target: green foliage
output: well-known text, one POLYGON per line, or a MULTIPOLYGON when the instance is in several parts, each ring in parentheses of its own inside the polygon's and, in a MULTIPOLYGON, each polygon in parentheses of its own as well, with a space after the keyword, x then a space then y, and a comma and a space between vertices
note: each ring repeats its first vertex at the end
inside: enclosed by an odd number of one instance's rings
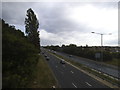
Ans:
POLYGON ((46 59, 41 55, 40 54, 38 62, 34 71, 34 77, 30 79, 32 79, 30 83, 29 83, 27 87, 32 88, 50 88, 55 85, 57 89, 58 85, 58 84, 54 77, 53 73, 49 67, 46 61, 47 60, 43 60, 46 59), (37 83, 34 83, 35 82, 37 83))
POLYGON ((26 14, 27 17, 25 19, 25 23, 26 33, 28 36, 29 41, 33 44, 34 44, 36 48, 40 50, 40 44, 39 35, 39 31, 37 31, 39 27, 39 23, 35 14, 31 8, 27 10, 27 16, 26 14))
POLYGON ((105 51, 103 53, 103 59, 104 61, 108 61, 112 60, 114 56, 113 57, 112 53, 105 51))
POLYGON ((9 25, 5 23, 6 22, 2 20, 2 51, 2 73, 3 75, 2 80, 3 84, 3 88, 14 88, 25 87, 26 85, 29 81, 32 76, 32 71, 33 71, 35 66, 38 61, 38 51, 33 44, 31 44, 24 34, 24 33, 19 30, 16 30, 14 26, 9 26, 9 25))

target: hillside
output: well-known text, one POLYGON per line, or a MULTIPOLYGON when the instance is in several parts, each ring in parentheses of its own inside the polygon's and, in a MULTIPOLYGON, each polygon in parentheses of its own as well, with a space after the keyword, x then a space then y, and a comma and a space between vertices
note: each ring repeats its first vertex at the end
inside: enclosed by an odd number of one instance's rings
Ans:
MULTIPOLYGON (((41 57, 38 52, 40 51, 36 49, 34 45, 29 42, 27 38, 21 30, 16 30, 14 26, 11 26, 8 24, 4 22, 6 21, 2 20, 2 77, 2 88, 28 88, 30 87, 29 84, 34 82, 35 76, 36 76, 35 73, 39 74, 39 77, 43 79, 40 80, 44 80, 47 79, 49 80, 44 82, 44 86, 45 88, 45 84, 49 82, 50 84, 54 83, 55 83, 54 77, 52 76, 51 72, 48 67, 46 63, 45 62, 43 66, 44 59, 42 58, 41 57), (46 72, 44 72, 40 75, 39 73, 45 68, 47 72, 48 71, 46 74, 43 74, 46 72), (45 78, 43 75, 46 75, 48 78, 45 78), (40 67, 38 72, 38 68, 39 67, 40 67), (40 63, 38 64, 38 61, 40 63), (39 65, 40 65, 41 66, 37 66, 39 65), (48 77, 49 75, 50 77, 48 77)), ((42 82, 41 85, 36 87, 43 87, 42 82)), ((46 88, 51 86, 47 84, 46 88)), ((35 86, 34 88, 36 88, 35 86)))

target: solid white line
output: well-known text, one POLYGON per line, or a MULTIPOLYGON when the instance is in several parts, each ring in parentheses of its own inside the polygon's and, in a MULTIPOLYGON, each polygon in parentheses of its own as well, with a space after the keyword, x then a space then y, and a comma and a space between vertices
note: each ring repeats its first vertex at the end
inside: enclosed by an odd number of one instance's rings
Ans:
POLYGON ((87 82, 84 82, 89 86, 93 86, 87 82))
POLYGON ((76 89, 77 87, 73 82, 72 84, 76 89))
POLYGON ((74 73, 72 70, 71 73, 74 73))

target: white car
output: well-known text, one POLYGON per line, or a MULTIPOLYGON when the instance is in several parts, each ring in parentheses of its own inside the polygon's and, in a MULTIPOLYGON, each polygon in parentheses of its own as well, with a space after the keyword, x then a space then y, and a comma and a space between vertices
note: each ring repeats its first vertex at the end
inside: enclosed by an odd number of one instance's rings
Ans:
POLYGON ((60 60, 61 65, 62 64, 65 64, 65 61, 64 60, 60 60))
POLYGON ((48 57, 46 57, 46 60, 49 61, 51 59, 48 57))
POLYGON ((72 55, 69 55, 69 57, 72 57, 72 55))

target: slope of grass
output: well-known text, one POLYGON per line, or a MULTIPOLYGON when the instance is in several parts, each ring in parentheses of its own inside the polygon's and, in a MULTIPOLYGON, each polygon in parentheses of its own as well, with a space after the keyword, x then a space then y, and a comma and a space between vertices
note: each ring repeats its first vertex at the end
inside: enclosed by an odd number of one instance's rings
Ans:
POLYGON ((42 55, 40 55, 38 63, 36 69, 34 71, 34 76, 32 80, 31 78, 31 83, 27 86, 30 88, 51 88, 53 86, 58 87, 58 84, 52 72, 44 58, 43 59, 42 55))
POLYGON ((110 61, 107 61, 104 63, 116 66, 119 66, 120 68, 120 59, 115 59, 114 57, 114 59, 110 61))

